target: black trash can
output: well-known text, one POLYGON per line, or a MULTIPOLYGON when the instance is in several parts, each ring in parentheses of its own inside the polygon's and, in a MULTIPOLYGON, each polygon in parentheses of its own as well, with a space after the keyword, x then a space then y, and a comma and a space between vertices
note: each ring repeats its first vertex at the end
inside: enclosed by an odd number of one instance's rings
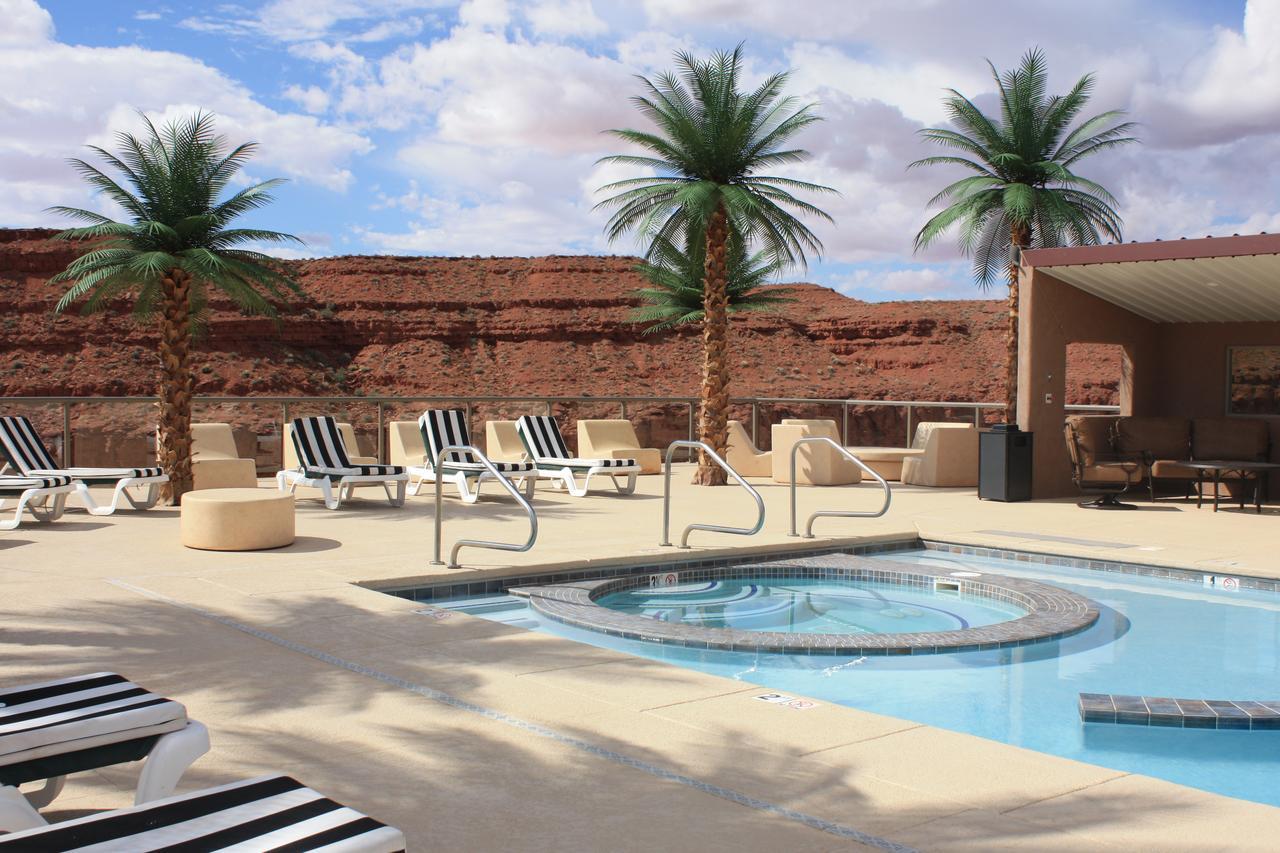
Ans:
POLYGON ((1016 426, 1002 424, 980 432, 979 459, 979 482, 978 495, 980 499, 1010 502, 1031 500, 1032 491, 1033 433, 1020 431, 1016 426))

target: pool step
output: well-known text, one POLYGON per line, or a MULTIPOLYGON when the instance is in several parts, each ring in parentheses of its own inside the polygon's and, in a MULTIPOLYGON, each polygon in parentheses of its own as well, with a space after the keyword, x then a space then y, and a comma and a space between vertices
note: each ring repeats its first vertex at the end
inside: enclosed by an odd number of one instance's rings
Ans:
POLYGON ((1184 699, 1091 693, 1079 693, 1079 709, 1082 722, 1159 726, 1180 728, 1248 730, 1280 730, 1280 700, 1226 700, 1184 699))

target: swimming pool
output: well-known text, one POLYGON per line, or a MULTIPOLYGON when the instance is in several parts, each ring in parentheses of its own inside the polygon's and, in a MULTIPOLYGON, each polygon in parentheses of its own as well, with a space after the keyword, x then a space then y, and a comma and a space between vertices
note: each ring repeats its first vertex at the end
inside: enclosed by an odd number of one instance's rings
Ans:
POLYGON ((1280 699, 1280 595, 1244 589, 1204 588, 1187 582, 922 551, 886 553, 874 559, 935 569, 986 572, 1045 581, 1094 600, 1101 614, 1091 628, 1065 638, 1012 648, 918 656, 843 657, 711 651, 628 640, 570 626, 538 616, 520 597, 498 596, 436 603, 488 618, 771 688, 967 733, 1120 770, 1149 775, 1227 795, 1280 806, 1280 731, 1229 731, 1081 723, 1078 707, 1079 692, 1218 699, 1280 699))

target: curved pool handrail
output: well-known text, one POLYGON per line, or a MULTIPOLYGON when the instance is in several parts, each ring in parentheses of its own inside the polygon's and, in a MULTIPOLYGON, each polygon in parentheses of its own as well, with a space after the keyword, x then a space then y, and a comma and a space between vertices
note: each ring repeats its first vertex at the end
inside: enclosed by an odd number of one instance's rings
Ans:
MULTIPOLYGON (((487 548, 512 552, 522 552, 530 550, 535 543, 538 531, 537 515, 532 506, 506 476, 502 474, 482 452, 470 445, 451 445, 437 451, 436 459, 445 459, 450 452, 468 452, 485 467, 526 512, 531 527, 527 541, 522 544, 506 543, 483 540, 460 539, 453 544, 448 568, 458 568, 457 556, 463 546, 487 548)), ((435 480, 435 536, 433 565, 445 565, 441 559, 443 514, 442 491, 444 476, 436 475, 435 480)))
POLYGON ((693 440, 679 440, 671 442, 666 451, 665 460, 663 519, 663 533, 659 546, 670 546, 669 528, 670 516, 670 490, 672 459, 674 451, 678 448, 696 448, 702 450, 738 484, 750 494, 757 505, 758 515, 755 525, 750 528, 740 528, 713 524, 693 523, 686 527, 682 535, 680 548, 689 549, 688 538, 692 530, 697 530, 747 536, 756 534, 763 528, 765 520, 765 506, 762 497, 746 480, 705 442, 693 440))
POLYGON ((890 508, 892 495, 890 487, 884 478, 864 463, 855 455, 828 436, 809 436, 798 439, 792 447, 790 457, 790 536, 797 536, 797 491, 796 480, 797 452, 802 444, 825 443, 831 446, 879 483, 884 492, 884 502, 880 509, 874 512, 858 511, 820 510, 815 512, 807 519, 804 538, 814 538, 812 527, 815 520, 820 517, 855 517, 874 518, 884 516, 890 508))

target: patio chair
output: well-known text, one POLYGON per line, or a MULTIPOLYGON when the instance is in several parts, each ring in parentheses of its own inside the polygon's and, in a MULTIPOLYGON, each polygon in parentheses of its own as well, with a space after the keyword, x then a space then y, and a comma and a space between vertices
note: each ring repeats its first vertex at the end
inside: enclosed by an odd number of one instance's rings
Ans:
POLYGON ((529 457, 519 434, 516 421, 506 420, 488 420, 485 426, 485 452, 488 459, 500 461, 526 461, 529 457))
POLYGON ((27 477, 0 475, 0 506, 8 499, 15 498, 17 502, 14 517, 8 520, 0 520, 0 530, 11 530, 19 526, 24 508, 29 510, 38 522, 54 521, 63 514, 67 495, 77 490, 77 486, 69 476, 27 477))
POLYGON ((903 484, 943 488, 976 487, 978 483, 979 457, 979 432, 972 423, 924 422, 917 424, 912 446, 919 453, 902 459, 900 480, 903 484))
POLYGON ((587 495, 592 476, 599 474, 608 475, 619 493, 633 494, 640 467, 635 459, 628 458, 588 459, 572 457, 555 418, 548 416, 521 416, 517 422, 517 429, 529 457, 534 463, 540 476, 552 479, 555 485, 567 489, 571 495, 580 497, 587 495), (617 479, 621 475, 627 475, 626 486, 620 485, 617 479), (575 476, 579 474, 585 475, 580 486, 575 476))
MULTIPOLYGON (((353 425, 347 422, 337 421, 337 429, 344 443, 350 463, 354 465, 371 465, 376 464, 380 461, 376 456, 368 455, 360 455, 359 450, 359 443, 353 425)), ((284 424, 282 429, 284 462, 283 468, 288 469, 297 468, 301 463, 296 450, 296 445, 292 437, 293 429, 292 421, 284 424)))
POLYGON ((0 838, 0 850, 41 851, 84 849, 146 853, 153 851, 269 850, 280 851, 324 850, 345 853, 391 853, 406 850, 406 839, 399 831, 324 796, 286 775, 269 775, 134 806, 16 832, 0 838))
POLYGON ((1142 481, 1145 466, 1142 458, 1110 452, 1110 425, 1106 419, 1074 416, 1067 419, 1064 432, 1072 468, 1072 477, 1082 494, 1094 496, 1077 504, 1083 508, 1114 510, 1131 510, 1137 507, 1119 502, 1118 496, 1142 481))
MULTIPOLYGON (((862 480, 862 470, 829 445, 824 443, 803 444, 796 453, 796 481, 798 485, 828 486, 857 484, 862 480)), ((771 427, 772 451, 772 474, 774 482, 784 484, 791 483, 791 463, 792 449, 801 438, 824 437, 840 443, 838 428, 833 420, 788 419, 771 427)))
POLYGON ((741 422, 736 420, 728 420, 728 442, 726 460, 741 476, 768 477, 772 476, 772 451, 761 451, 757 449, 749 434, 741 422))
POLYGON ((577 423, 578 455, 583 458, 634 458, 639 465, 641 474, 660 474, 663 466, 663 450, 656 448, 645 448, 641 447, 633 425, 627 419, 579 419, 577 423))
POLYGON ((231 425, 226 423, 193 423, 192 428, 192 462, 193 490, 203 490, 223 488, 257 488, 257 463, 253 458, 240 458, 231 425))
POLYGON ((276 475, 279 490, 293 492, 299 485, 321 489, 326 508, 336 511, 344 500, 350 499, 355 487, 365 485, 382 485, 393 508, 403 506, 408 475, 402 466, 374 464, 352 464, 335 418, 325 416, 298 418, 291 422, 293 443, 300 462, 298 468, 282 470, 276 475))
POLYGON ((157 502, 159 485, 167 482, 168 478, 159 467, 129 468, 111 468, 63 467, 59 466, 28 419, 22 416, 0 416, 0 446, 9 465, 22 475, 28 477, 70 477, 74 482, 75 490, 88 512, 96 516, 112 515, 119 507, 122 497, 135 509, 143 510, 153 507, 157 502), (87 488, 95 485, 114 486, 113 498, 109 506, 99 506, 87 488), (139 500, 127 491, 133 487, 147 487, 146 495, 139 500))
MULTIPOLYGON (((62 790, 67 775, 146 759, 134 798, 137 805, 170 796, 188 767, 210 748, 207 728, 188 718, 184 705, 148 691, 115 673, 100 672, 0 689, 0 831, 11 832, 45 824, 36 810, 50 804, 62 790), (17 786, 44 779, 43 788, 23 795, 17 786)), ((6 843, 15 836, 0 836, 0 843, 6 843)), ((65 849, 58 846, 26 849, 65 849)))
MULTIPOLYGON (((471 443, 465 412, 461 409, 437 409, 424 412, 418 423, 426 453, 425 465, 408 467, 410 478, 409 493, 416 496, 424 483, 434 483, 438 477, 455 485, 462 500, 467 504, 475 503, 479 496, 481 483, 495 478, 475 454, 468 451, 450 451, 445 458, 441 458, 442 451, 449 446, 465 446, 471 443)), ((490 462, 502 475, 515 478, 524 485, 526 498, 532 498, 537 476, 534 463, 523 462, 490 462)))

